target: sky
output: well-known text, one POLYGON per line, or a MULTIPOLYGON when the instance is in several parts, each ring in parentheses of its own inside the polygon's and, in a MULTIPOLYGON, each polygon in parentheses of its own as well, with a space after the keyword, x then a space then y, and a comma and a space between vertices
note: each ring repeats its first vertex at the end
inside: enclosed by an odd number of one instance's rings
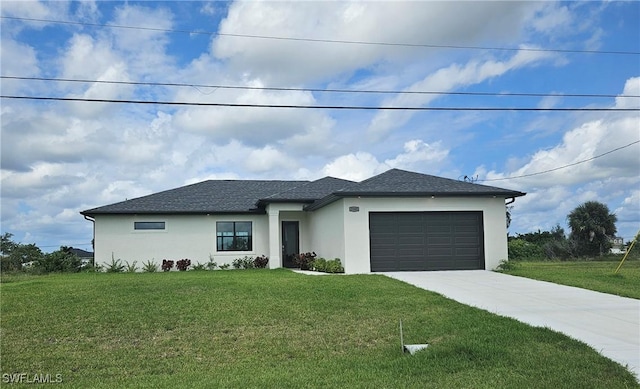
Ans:
POLYGON ((92 224, 79 215, 80 211, 209 179, 316 179, 329 176, 359 181, 392 168, 396 168, 527 192, 513 203, 511 235, 562 226, 568 233, 567 214, 586 201, 604 202, 617 217, 618 235, 630 241, 640 226, 640 2, 454 2, 349 2, 277 2, 113 1, 1 1, 1 47, 1 231, 13 233, 15 242, 34 243, 47 252, 65 245, 91 250, 92 224), (220 104, 208 106, 18 99, 7 96, 220 104), (239 107, 233 104, 316 106, 421 108, 411 110, 239 107), (487 107, 520 109, 476 110, 487 107))

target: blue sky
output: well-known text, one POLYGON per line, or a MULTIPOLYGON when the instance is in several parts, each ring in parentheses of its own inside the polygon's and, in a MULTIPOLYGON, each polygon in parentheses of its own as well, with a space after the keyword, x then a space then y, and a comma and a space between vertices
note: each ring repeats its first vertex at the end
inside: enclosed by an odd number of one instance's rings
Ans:
POLYGON ((618 234, 628 240, 640 229, 640 143, 640 103, 640 2, 149 2, 70 2, 2 1, 1 6, 1 76, 252 87, 261 88, 380 90, 403 92, 445 92, 534 93, 542 96, 333 93, 292 90, 236 89, 1 79, 2 95, 96 99, 299 105, 431 107, 630 108, 634 111, 392 111, 174 106, 1 99, 2 232, 12 232, 16 241, 34 243, 49 252, 64 244, 89 249, 93 227, 78 211, 208 179, 315 179, 328 175, 359 181, 393 167, 451 178, 476 177, 481 183, 528 192, 514 203, 511 234, 565 227, 567 213, 589 199, 604 202, 618 217, 618 234), (587 160, 591 161, 545 174, 530 175, 587 160), (457 46, 466 48, 418 47, 398 44, 457 46), (308 40, 266 39, 257 37, 303 38, 308 40), (568 97, 572 94, 608 95, 592 97, 568 97), (392 43, 396 45, 357 44, 345 42, 392 43), (600 158, 590 159, 626 145, 630 145, 600 158))

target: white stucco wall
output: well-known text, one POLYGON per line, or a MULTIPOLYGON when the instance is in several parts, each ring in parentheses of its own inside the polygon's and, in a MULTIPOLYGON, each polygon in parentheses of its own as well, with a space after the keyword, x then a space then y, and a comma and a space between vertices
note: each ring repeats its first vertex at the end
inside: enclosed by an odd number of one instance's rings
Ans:
POLYGON ((319 256, 329 259, 340 258, 347 274, 370 273, 369 212, 474 211, 483 212, 484 234, 485 266, 488 270, 496 268, 502 260, 507 259, 506 208, 504 198, 344 198, 312 212, 302 212, 303 204, 268 204, 267 215, 100 215, 95 217, 95 259, 98 264, 110 263, 112 257, 130 262, 137 261, 140 268, 148 259, 160 264, 163 259, 191 259, 192 263, 208 263, 210 256, 220 265, 244 256, 268 255, 270 268, 282 267, 281 254, 282 250, 281 231, 281 221, 300 221, 300 252, 315 251, 319 256), (252 251, 216 252, 216 221, 252 221, 253 247, 252 251), (165 221, 166 230, 134 230, 134 221, 165 221), (349 207, 358 207, 358 212, 350 212, 349 207))
POLYGON ((269 250, 268 235, 268 220, 266 215, 96 215, 95 220, 95 259, 98 264, 110 263, 112 258, 121 259, 123 263, 137 261, 137 266, 141 267, 143 262, 152 260, 159 265, 163 259, 177 260, 187 258, 191 260, 193 265, 197 263, 207 263, 211 255, 218 265, 230 263, 237 258, 248 256, 268 255, 269 250), (251 251, 217 252, 216 247, 216 221, 252 221, 252 230, 253 246, 251 251), (134 230, 135 221, 153 222, 151 221, 165 221, 165 230, 134 230))
POLYGON ((318 256, 328 259, 340 258, 344 266, 345 264, 345 238, 343 201, 337 201, 315 211, 310 214, 308 225, 311 233, 310 250, 315 251, 318 256))
POLYGON ((495 269, 501 261, 507 259, 507 239, 505 198, 435 198, 347 198, 339 200, 334 204, 342 210, 344 217, 345 244, 344 251, 345 273, 370 273, 369 216, 369 212, 409 212, 438 211, 483 211, 485 260, 485 266, 487 270, 495 269), (350 212, 348 208, 352 206, 360 207, 358 212, 350 212))

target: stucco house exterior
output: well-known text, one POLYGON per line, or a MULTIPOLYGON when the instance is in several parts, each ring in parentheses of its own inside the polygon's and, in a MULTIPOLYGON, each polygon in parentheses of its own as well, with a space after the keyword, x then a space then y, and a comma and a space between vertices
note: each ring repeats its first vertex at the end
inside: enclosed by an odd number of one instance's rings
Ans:
POLYGON ((521 192, 449 179, 397 169, 393 169, 363 181, 356 182, 329 177, 311 181, 210 180, 80 212, 94 224, 95 263, 110 263, 112 258, 139 262, 153 260, 190 258, 193 263, 207 263, 211 256, 218 264, 231 263, 236 257, 268 255, 270 268, 293 267, 292 254, 312 251, 327 259, 340 258, 347 274, 387 271, 421 270, 493 269, 507 258, 506 204, 525 194, 521 192))

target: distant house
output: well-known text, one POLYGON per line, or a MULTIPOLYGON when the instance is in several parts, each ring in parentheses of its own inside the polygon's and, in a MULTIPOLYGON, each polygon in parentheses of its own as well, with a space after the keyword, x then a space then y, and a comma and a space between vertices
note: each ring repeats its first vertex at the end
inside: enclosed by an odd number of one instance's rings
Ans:
POLYGON ((495 269, 507 256, 506 201, 513 202, 522 192, 454 180, 397 169, 393 169, 361 182, 356 182, 329 177, 310 181, 210 180, 122 202, 82 211, 82 215, 94 222, 95 257, 98 264, 110 263, 112 257, 126 261, 139 261, 189 258, 194 263, 206 263, 211 256, 218 264, 231 263, 233 259, 245 256, 268 255, 270 268, 295 267, 292 258, 295 253, 314 251, 320 257, 341 259, 347 273, 416 270, 495 269))
POLYGON ((624 254, 626 251, 624 245, 624 241, 622 237, 614 237, 609 239, 609 240, 612 245, 610 252, 613 254, 624 254))
POLYGON ((74 254, 79 257, 82 262, 82 266, 92 263, 94 258, 94 253, 93 252, 89 252, 81 249, 75 248, 71 248, 70 251, 73 255, 74 254))

